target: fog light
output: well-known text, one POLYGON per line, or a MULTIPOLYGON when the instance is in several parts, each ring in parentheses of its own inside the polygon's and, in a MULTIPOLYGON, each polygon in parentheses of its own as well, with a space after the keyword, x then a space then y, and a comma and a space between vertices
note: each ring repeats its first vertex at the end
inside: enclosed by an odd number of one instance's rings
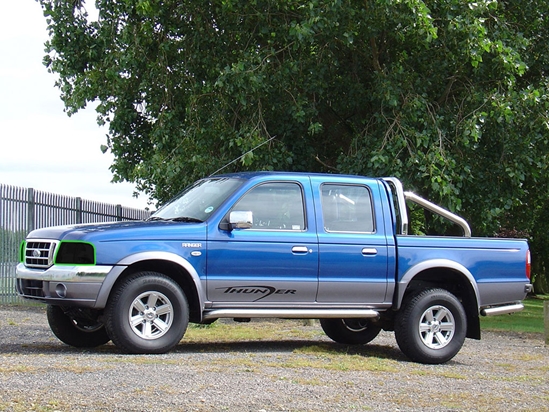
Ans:
POLYGON ((65 298, 67 294, 67 289, 65 285, 63 284, 57 284, 55 290, 57 294, 60 298, 65 298))

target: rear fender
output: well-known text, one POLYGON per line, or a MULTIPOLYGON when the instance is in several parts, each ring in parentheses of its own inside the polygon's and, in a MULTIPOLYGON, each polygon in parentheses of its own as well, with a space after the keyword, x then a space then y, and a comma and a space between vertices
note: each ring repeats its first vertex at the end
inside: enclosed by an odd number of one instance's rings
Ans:
POLYGON ((478 286, 474 277, 466 267, 454 261, 446 259, 434 259, 430 260, 424 261, 415 265, 408 270, 397 284, 394 304, 395 310, 400 309, 406 291, 409 284, 417 275, 430 269, 448 269, 461 274, 469 283, 474 293, 477 313, 479 309, 478 305, 480 301, 478 286))

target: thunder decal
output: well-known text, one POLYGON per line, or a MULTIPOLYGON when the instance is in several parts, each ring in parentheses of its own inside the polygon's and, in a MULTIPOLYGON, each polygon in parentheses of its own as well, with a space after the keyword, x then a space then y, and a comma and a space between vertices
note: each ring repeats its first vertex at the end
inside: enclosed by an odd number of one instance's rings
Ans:
POLYGON ((227 294, 231 293, 240 294, 257 294, 261 295, 256 299, 252 302, 256 302, 265 298, 273 294, 292 294, 292 295, 296 294, 296 290, 290 289, 278 289, 274 287, 270 286, 265 286, 248 285, 244 286, 232 286, 216 289, 224 289, 223 293, 227 294))

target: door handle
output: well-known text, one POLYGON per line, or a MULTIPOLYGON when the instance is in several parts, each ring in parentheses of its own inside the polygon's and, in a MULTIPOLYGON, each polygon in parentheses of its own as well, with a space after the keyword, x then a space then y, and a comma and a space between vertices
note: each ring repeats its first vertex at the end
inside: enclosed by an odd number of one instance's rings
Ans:
POLYGON ((363 248, 362 251, 362 255, 367 256, 377 255, 377 251, 378 252, 376 248, 363 248))
POLYGON ((309 251, 308 247, 304 246, 295 246, 292 248, 292 252, 295 253, 308 253, 309 251))

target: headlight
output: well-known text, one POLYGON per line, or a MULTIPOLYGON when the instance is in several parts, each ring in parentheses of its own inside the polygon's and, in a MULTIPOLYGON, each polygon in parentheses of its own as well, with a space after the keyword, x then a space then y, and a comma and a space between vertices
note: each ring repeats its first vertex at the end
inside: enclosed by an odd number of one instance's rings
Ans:
POLYGON ((59 264, 72 265, 95 265, 96 261, 95 254, 95 247, 90 243, 78 241, 61 241, 58 247, 56 255, 55 254, 54 264, 59 265, 59 264))

